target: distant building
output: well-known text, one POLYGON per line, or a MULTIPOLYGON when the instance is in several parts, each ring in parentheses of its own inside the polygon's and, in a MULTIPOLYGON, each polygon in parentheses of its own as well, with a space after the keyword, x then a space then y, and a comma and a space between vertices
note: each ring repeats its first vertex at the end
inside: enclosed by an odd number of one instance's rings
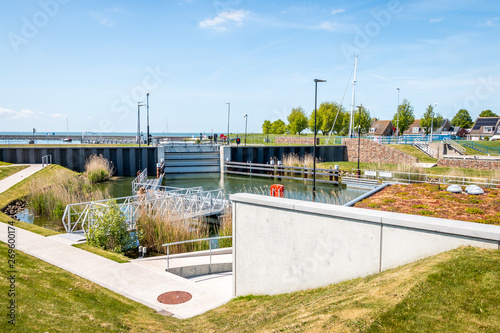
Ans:
POLYGON ((493 140, 500 140, 500 117, 478 117, 472 128, 467 136, 469 140, 481 140, 487 137, 493 140))
POLYGON ((405 131, 404 130, 403 135, 421 135, 425 134, 424 130, 420 127, 420 119, 416 119, 413 124, 411 124, 409 128, 405 131))
POLYGON ((395 131, 392 122, 389 120, 380 120, 372 122, 368 135, 373 136, 392 136, 395 131))
MULTIPOLYGON (((425 135, 425 128, 422 128, 420 124, 421 120, 420 119, 416 119, 412 125, 410 125, 409 129, 403 132, 403 135, 425 135)), ((441 125, 435 128, 433 128, 433 134, 451 134, 452 129, 453 129, 449 120, 449 119, 445 118, 441 123, 441 125)))

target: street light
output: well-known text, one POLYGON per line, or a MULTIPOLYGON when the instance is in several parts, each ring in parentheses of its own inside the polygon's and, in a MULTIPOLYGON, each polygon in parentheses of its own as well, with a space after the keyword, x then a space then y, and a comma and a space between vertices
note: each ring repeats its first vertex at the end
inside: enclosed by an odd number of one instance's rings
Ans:
POLYGON ((228 105, 228 122, 227 137, 227 142, 228 146, 230 144, 229 137, 229 129, 230 113, 230 103, 228 102, 226 102, 224 103, 228 105))
MULTIPOLYGON (((433 140, 433 120, 434 112, 434 108, 432 108, 431 117, 431 132, 430 141, 432 144, 433 140)), ((436 102, 434 107, 438 106, 436 102)), ((429 109, 431 106, 431 104, 429 104, 429 109)))
POLYGON ((246 114, 243 116, 245 119, 245 135, 244 144, 246 147, 246 140, 247 132, 247 128, 248 114, 246 114))
POLYGON ((360 141, 361 123, 361 106, 357 106, 358 110, 358 150, 357 159, 358 157, 357 166, 357 173, 356 173, 359 179, 360 173, 360 141))
POLYGON ((326 80, 316 79, 314 79, 315 85, 315 101, 314 122, 314 131, 313 152, 313 184, 312 201, 315 201, 316 191, 316 185, 315 187, 316 181, 316 146, 317 118, 317 83, 320 82, 327 82, 326 80))
POLYGON ((397 88, 398 94, 398 99, 397 116, 397 137, 399 137, 399 113, 400 97, 400 88, 397 88))
POLYGON ((149 122, 149 92, 147 92, 147 144, 149 147, 150 143, 150 139, 149 122))
POLYGON ((139 170, 142 171, 142 167, 141 152, 141 142, 140 127, 140 108, 141 106, 145 106, 144 104, 140 104, 143 102, 138 102, 138 120, 137 131, 137 135, 139 147, 139 170))

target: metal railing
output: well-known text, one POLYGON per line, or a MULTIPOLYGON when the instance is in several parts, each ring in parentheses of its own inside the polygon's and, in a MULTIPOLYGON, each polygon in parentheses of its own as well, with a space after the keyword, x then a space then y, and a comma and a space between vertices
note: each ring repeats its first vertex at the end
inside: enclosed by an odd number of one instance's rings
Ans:
POLYGON ((195 218, 199 216, 214 215, 222 213, 230 203, 225 198, 224 191, 221 189, 211 191, 181 192, 174 191, 170 192, 151 191, 144 194, 125 197, 72 204, 66 206, 62 221, 66 232, 71 232, 82 231, 86 234, 89 227, 93 225, 110 207, 109 202, 116 200, 118 208, 125 217, 125 222, 130 230, 136 230, 136 223, 140 216, 141 212, 147 212, 149 217, 154 218, 161 216, 168 220, 175 220, 195 218))
POLYGON ((476 150, 483 153, 488 154, 500 155, 500 147, 488 147, 475 142, 466 140, 459 138, 457 138, 458 142, 463 146, 476 150))
POLYGON ((413 142, 413 146, 415 147, 426 154, 431 157, 435 157, 435 151, 430 146, 430 142, 425 141, 421 141, 417 139, 413 142))
POLYGON ((466 150, 464 147, 455 141, 449 138, 445 138, 447 139, 444 139, 444 143, 449 145, 454 149, 460 154, 464 154, 466 150))
POLYGON ((181 241, 163 244, 163 247, 167 246, 167 272, 169 271, 170 267, 169 263, 170 255, 170 251, 169 247, 175 245, 204 241, 208 241, 209 245, 209 255, 210 259, 209 266, 209 271, 211 274, 212 260, 212 241, 215 240, 232 238, 232 236, 216 236, 218 237, 213 237, 197 239, 193 240, 181 241))
MULTIPOLYGON (((455 184, 464 186, 469 185, 476 185, 486 187, 500 187, 500 180, 493 179, 459 176, 439 175, 416 173, 394 171, 372 170, 367 170, 361 169, 362 175, 360 175, 361 178, 372 179, 377 179, 380 183, 384 182, 405 183, 411 184, 412 183, 426 183, 444 185, 448 185, 455 184)), ((354 172, 358 170, 353 170, 354 172)))
POLYGON ((42 156, 42 165, 44 168, 47 164, 47 166, 52 164, 52 155, 48 154, 50 155, 46 155, 42 156))
POLYGON ((144 184, 148 177, 147 168, 145 168, 132 182, 132 193, 137 193, 140 187, 140 184, 144 184))

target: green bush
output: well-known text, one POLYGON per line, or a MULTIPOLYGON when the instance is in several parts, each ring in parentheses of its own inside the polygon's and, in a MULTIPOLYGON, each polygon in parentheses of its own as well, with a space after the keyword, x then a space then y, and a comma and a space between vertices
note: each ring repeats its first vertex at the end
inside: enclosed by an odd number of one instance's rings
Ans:
POLYGON ((136 238, 133 234, 129 232, 126 222, 126 217, 119 208, 115 200, 111 200, 105 205, 98 209, 95 215, 96 217, 93 224, 87 228, 87 240, 88 244, 101 248, 115 252, 120 253, 130 248, 134 245, 136 238))

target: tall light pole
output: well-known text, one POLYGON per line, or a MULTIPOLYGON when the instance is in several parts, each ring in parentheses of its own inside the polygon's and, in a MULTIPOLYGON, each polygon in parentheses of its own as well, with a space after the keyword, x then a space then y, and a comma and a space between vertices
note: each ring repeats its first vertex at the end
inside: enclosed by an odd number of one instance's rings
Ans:
POLYGON ((359 178, 360 174, 360 141, 361 123, 361 106, 357 106, 358 110, 358 151, 357 158, 358 156, 357 167, 357 171, 356 173, 359 178))
POLYGON ((226 102, 224 103, 228 105, 228 122, 227 137, 227 142, 228 146, 230 144, 229 137, 229 131, 230 115, 230 103, 228 102, 226 102))
POLYGON ((435 106, 436 108, 437 104, 436 102, 434 107, 433 107, 431 106, 433 105, 429 104, 429 108, 431 108, 432 107, 431 118, 431 134, 430 141, 432 144, 433 138, 433 120, 434 112, 434 108, 435 106))
POLYGON ((400 97, 400 88, 397 88, 398 94, 398 98, 397 115, 397 137, 399 137, 399 113, 400 97))
POLYGON ((326 80, 316 79, 314 79, 315 85, 315 101, 314 122, 314 131, 313 152, 313 184, 312 201, 315 201, 316 191, 316 185, 315 187, 316 181, 316 147, 317 117, 317 83, 320 82, 327 82, 326 80))
POLYGON ((142 102, 138 102, 138 120, 137 131, 137 135, 139 147, 139 170, 142 171, 142 161, 141 157, 142 153, 141 148, 141 144, 140 125, 140 107, 143 106, 142 102))
POLYGON ((244 145, 246 146, 247 129, 248 114, 246 114, 243 116, 245 119, 245 132, 244 145))
POLYGON ((149 123, 149 94, 151 93, 147 92, 147 143, 148 147, 150 144, 150 140, 149 123))

